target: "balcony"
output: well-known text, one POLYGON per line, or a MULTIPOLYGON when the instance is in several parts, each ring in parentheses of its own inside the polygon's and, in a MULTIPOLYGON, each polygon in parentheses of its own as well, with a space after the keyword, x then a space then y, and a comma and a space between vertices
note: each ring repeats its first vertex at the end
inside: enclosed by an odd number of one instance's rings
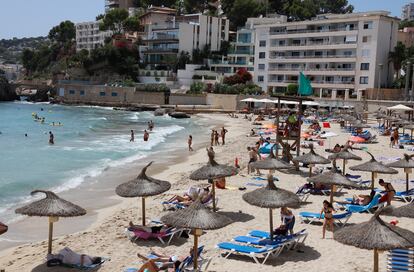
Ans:
POLYGON ((295 67, 285 68, 273 67, 269 67, 268 71, 355 71, 355 68, 311 68, 295 67))
POLYGON ((179 50, 178 48, 148 48, 142 52, 145 54, 155 53, 172 54, 177 54, 179 50))
POLYGON ((243 50, 237 49, 239 50, 235 49, 237 50, 232 49, 234 50, 229 50, 228 54, 237 55, 254 55, 254 50, 243 50))
POLYGON ((302 56, 304 55, 294 56, 270 56, 270 59, 279 59, 277 60, 286 59, 306 59, 321 58, 319 59, 327 58, 331 59, 332 58, 354 58, 357 56, 354 54, 350 55, 310 55, 302 56))
POLYGON ((214 60, 213 59, 212 64, 221 65, 244 65, 253 66, 253 62, 241 61, 226 61, 218 60, 214 60))
POLYGON ((319 29, 304 29, 298 30, 280 31, 276 31, 272 32, 272 31, 268 34, 272 35, 279 35, 294 34, 313 33, 323 33, 330 32, 349 31, 356 31, 357 29, 345 27, 340 27, 338 28, 319 29))

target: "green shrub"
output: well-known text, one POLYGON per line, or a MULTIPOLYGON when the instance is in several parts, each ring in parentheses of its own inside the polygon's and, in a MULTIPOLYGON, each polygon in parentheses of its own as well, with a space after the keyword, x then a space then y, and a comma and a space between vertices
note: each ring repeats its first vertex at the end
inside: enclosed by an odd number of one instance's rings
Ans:
POLYGON ((194 82, 190 87, 190 89, 188 93, 195 94, 200 94, 204 92, 207 88, 206 84, 205 84, 201 82, 194 82))
POLYGON ((287 87, 286 95, 297 95, 298 89, 298 84, 289 84, 287 87))
POLYGON ((169 87, 164 84, 161 84, 156 83, 152 84, 141 84, 137 85, 135 89, 136 91, 147 92, 160 92, 169 93, 170 91, 169 87))

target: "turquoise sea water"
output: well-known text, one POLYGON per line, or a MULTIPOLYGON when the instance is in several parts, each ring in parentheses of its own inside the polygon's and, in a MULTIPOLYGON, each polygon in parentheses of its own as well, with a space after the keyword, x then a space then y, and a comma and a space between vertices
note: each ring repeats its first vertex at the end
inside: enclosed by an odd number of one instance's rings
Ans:
POLYGON ((0 221, 8 221, 14 218, 12 209, 17 203, 27 201, 30 191, 37 188, 49 189, 58 192, 78 187, 88 177, 96 177, 109 167, 115 167, 144 158, 153 152, 174 148, 185 148, 187 135, 197 133, 204 124, 195 118, 177 120, 167 116, 155 117, 152 112, 137 112, 115 111, 110 108, 92 107, 82 107, 17 102, 13 103, 0 103, 0 221), (143 142, 142 133, 150 119, 155 122, 155 128, 151 134, 148 142, 143 142), (44 124, 33 121, 32 112, 46 118, 44 124), (53 131, 55 137, 55 145, 48 145, 48 131, 53 131), (135 130, 135 142, 130 142, 130 129, 135 130), (51 122, 61 122, 63 126, 51 126, 51 122))

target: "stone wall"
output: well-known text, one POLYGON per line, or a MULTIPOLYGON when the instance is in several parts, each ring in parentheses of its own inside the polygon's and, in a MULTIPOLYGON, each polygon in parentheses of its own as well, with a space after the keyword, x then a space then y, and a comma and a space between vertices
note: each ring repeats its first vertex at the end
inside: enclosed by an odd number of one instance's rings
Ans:
POLYGON ((207 103, 207 96, 204 94, 197 95, 195 94, 171 94, 169 98, 169 104, 172 105, 206 105, 207 103))

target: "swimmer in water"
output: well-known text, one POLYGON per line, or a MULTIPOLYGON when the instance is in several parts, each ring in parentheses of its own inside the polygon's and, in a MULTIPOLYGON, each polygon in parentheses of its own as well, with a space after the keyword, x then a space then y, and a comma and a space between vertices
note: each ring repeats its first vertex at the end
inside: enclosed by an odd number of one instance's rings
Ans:
POLYGON ((52 132, 50 130, 49 132, 49 144, 54 145, 54 136, 52 132))
POLYGON ((144 141, 148 141, 149 137, 149 132, 148 134, 147 130, 144 130, 144 134, 143 137, 144 141))
POLYGON ((25 137, 28 137, 28 135, 29 134, 25 133, 25 137))
POLYGON ((134 142, 134 132, 135 131, 131 130, 131 135, 130 142, 134 142))

